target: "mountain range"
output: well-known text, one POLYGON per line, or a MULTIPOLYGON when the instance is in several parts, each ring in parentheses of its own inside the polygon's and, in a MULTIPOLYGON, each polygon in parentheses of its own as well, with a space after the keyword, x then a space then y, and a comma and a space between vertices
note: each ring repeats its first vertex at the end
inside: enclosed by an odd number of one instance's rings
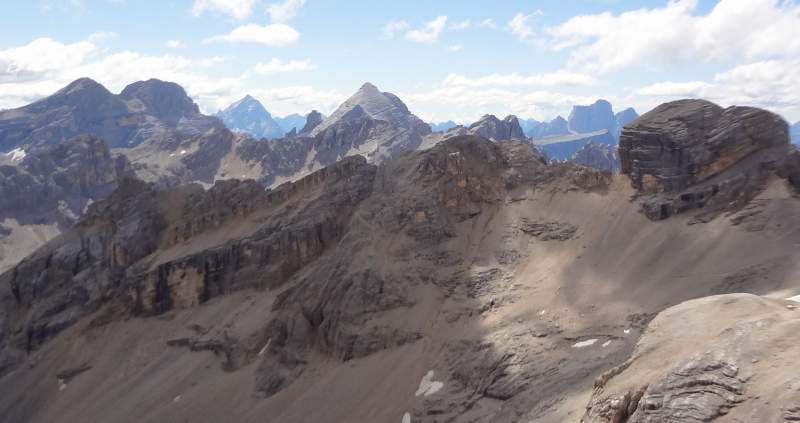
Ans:
MULTIPOLYGON (((800 213, 800 151, 789 143, 789 124, 772 112, 748 107, 723 107, 698 99, 666 103, 626 124, 618 133, 619 174, 549 158, 524 133, 518 118, 487 115, 472 124, 434 133, 395 96, 367 83, 326 119, 312 111, 301 130, 281 139, 261 140, 216 125, 200 133, 167 127, 186 118, 153 106, 148 113, 169 130, 125 148, 92 134, 47 144, 3 142, 0 205, 23 217, 35 209, 74 218, 36 250, 7 264, 0 276, 0 414, 7 421, 44 422, 278 421, 283 422, 516 422, 795 421, 797 417, 798 285, 797 217, 800 213)), ((608 106, 579 108, 568 128, 609 136, 608 106)), ((613 147, 595 142, 581 146, 575 160, 593 161, 613 147)), ((109 120, 106 135, 127 134, 111 129, 121 121, 109 120)), ((61 105, 58 113, 75 112, 75 105, 61 105)), ((180 95, 161 104, 186 103, 180 95)))

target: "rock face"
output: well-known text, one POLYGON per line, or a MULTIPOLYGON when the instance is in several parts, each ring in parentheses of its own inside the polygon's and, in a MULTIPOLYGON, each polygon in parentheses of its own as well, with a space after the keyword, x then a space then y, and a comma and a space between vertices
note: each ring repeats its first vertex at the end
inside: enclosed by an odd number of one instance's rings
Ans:
POLYGON ((526 137, 521 128, 518 120, 516 116, 510 115, 501 120, 493 115, 485 115, 478 121, 474 123, 467 128, 467 132, 472 135, 480 136, 492 140, 510 140, 515 139, 525 141, 526 137))
POLYGON ((0 165, 0 226, 9 225, 6 231, 0 231, 3 235, 0 244, 0 268, 4 268, 15 261, 22 258, 53 236, 71 227, 83 213, 87 205, 104 198, 115 190, 120 180, 133 175, 133 171, 124 156, 112 155, 104 142, 94 136, 82 136, 57 144, 35 148, 27 152, 24 158, 12 165, 0 165), (48 231, 43 230, 38 234, 32 234, 25 228, 50 227, 48 231))
POLYGON ((668 309, 653 320, 629 361, 605 374, 597 380, 592 398, 582 422, 609 423, 613 422, 632 423, 664 421, 709 422, 723 416, 732 421, 747 421, 756 415, 760 421, 794 421, 797 415, 797 373, 786 368, 790 365, 780 359, 798 348, 785 337, 789 328, 798 326, 800 321, 793 307, 789 309, 782 302, 744 294, 733 294, 694 300, 668 309), (697 321, 704 321, 702 333, 688 326, 697 321))
POLYGON ((605 100, 599 100, 591 105, 585 106, 574 106, 570 114, 568 121, 568 128, 570 132, 577 133, 587 133, 605 130, 609 133, 614 133, 616 126, 615 117, 610 103, 605 100))
POLYGON ((231 130, 237 132, 244 132, 258 139, 264 138, 273 139, 283 137, 288 130, 284 131, 260 102, 251 96, 247 95, 242 99, 232 104, 225 109, 216 114, 225 124, 231 130))
POLYGON ((779 116, 763 110, 745 107, 732 107, 725 109, 704 100, 682 100, 662 105, 626 126, 621 135, 619 151, 622 173, 630 176, 633 187, 644 194, 651 194, 657 197, 644 204, 647 217, 659 219, 684 210, 712 205, 726 205, 735 201, 746 201, 759 187, 766 172, 777 167, 777 162, 785 158, 789 151, 788 126, 779 116))
POLYGON ((111 93, 95 81, 85 78, 75 81, 51 96, 24 107, 0 112, 0 151, 6 152, 19 147, 26 148, 54 144, 85 133, 93 134, 107 142, 110 147, 129 147, 137 145, 149 138, 163 136, 168 133, 195 135, 215 127, 221 127, 222 123, 217 119, 200 114, 198 108, 178 85, 155 80, 139 82, 130 85, 118 96, 111 93))
POLYGON ((308 134, 314 130, 323 120, 322 114, 316 110, 314 110, 309 113, 305 119, 305 124, 299 132, 299 134, 308 134))
POLYGON ((620 167, 616 149, 606 144, 589 142, 583 146, 580 150, 573 154, 569 161, 600 170, 609 171, 614 173, 618 172, 620 167))

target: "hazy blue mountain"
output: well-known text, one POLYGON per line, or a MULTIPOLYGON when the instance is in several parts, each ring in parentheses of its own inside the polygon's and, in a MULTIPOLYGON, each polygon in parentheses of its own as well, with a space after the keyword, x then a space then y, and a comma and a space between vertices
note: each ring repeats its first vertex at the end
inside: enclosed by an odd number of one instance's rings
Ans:
POLYGON ((606 130, 610 133, 614 133, 616 126, 616 121, 611 104, 607 101, 601 99, 592 104, 587 106, 579 105, 574 106, 570 114, 568 121, 568 127, 571 133, 588 133, 602 130, 606 130))
POLYGON ((632 108, 627 108, 622 111, 615 114, 615 126, 614 137, 617 141, 619 139, 619 135, 624 127, 626 125, 634 120, 639 117, 638 113, 632 108))
POLYGON ((528 135, 531 138, 536 139, 540 139, 553 136, 560 136, 569 134, 568 123, 563 117, 559 116, 550 121, 541 123, 532 129, 528 135))
POLYGON ((453 128, 459 125, 458 124, 451 120, 447 120, 449 121, 436 123, 433 122, 429 123, 433 132, 445 132, 452 128, 453 128))
POLYGON ((538 126, 543 123, 535 119, 530 118, 528 119, 524 119, 520 118, 519 123, 525 135, 530 138, 538 126))
POLYGON ((273 120, 277 123, 284 133, 288 133, 294 129, 299 133, 305 125, 306 121, 306 117, 296 113, 282 117, 273 117, 273 120))
POLYGON ((225 109, 217 113, 216 116, 222 119, 226 126, 233 131, 247 133, 259 139, 261 138, 274 139, 283 137, 286 131, 284 131, 260 102, 248 94, 242 99, 232 104, 225 109))
POLYGON ((796 122, 796 123, 790 126, 790 138, 792 143, 798 145, 800 145, 800 122, 796 122))

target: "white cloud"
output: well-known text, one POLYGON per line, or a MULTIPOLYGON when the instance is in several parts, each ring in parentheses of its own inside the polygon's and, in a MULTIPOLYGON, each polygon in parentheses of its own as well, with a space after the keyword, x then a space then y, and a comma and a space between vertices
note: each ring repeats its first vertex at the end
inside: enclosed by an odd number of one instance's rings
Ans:
POLYGON ((516 35, 521 40, 526 40, 534 34, 534 30, 531 21, 534 16, 540 15, 543 13, 537 10, 536 12, 529 14, 517 13, 508 23, 509 30, 516 35))
POLYGON ((255 24, 249 24, 238 27, 228 34, 211 37, 205 42, 216 42, 220 41, 233 42, 251 42, 280 47, 287 46, 296 42, 300 34, 293 28, 285 24, 277 23, 263 26, 255 24))
POLYGON ((477 78, 470 78, 456 74, 449 74, 442 83, 443 86, 486 87, 537 86, 587 86, 596 84, 597 81, 591 76, 583 74, 563 71, 549 73, 524 76, 517 73, 503 74, 494 74, 477 78))
MULTIPOLYGON (((314 109, 318 110, 325 114, 330 114, 348 97, 337 91, 333 90, 319 90, 309 86, 293 86, 273 89, 258 89, 247 91, 264 103, 273 115, 284 116, 293 113, 306 113, 314 109)), ((238 97, 236 96, 230 99, 230 103, 241 97, 245 93, 241 93, 238 97)))
POLYGON ((281 3, 268 4, 267 11, 273 23, 283 23, 287 22, 296 16, 300 9, 304 4, 306 0, 286 0, 281 3))
POLYGON ((308 71, 316 69, 317 67, 312 61, 311 59, 283 61, 283 60, 276 58, 272 58, 269 62, 256 64, 254 68, 254 72, 261 74, 271 74, 278 73, 297 72, 308 71))
POLYGON ((478 23, 477 27, 485 28, 495 29, 497 26, 494 20, 490 18, 487 18, 478 23))
POLYGON ((755 60, 782 57, 792 57, 800 54, 800 7, 792 1, 774 0, 720 0, 707 15, 695 15, 699 0, 672 0, 665 7, 648 9, 644 8, 615 15, 608 12, 595 15, 576 16, 549 30, 554 48, 571 50, 570 66, 582 68, 587 71, 607 72, 633 66, 654 66, 690 62, 722 62, 728 60, 755 60))
MULTIPOLYGON (((583 96, 560 92, 542 90, 530 91, 500 88, 478 88, 466 86, 439 86, 439 87, 415 93, 401 93, 400 97, 405 101, 413 112, 427 121, 445 121, 450 119, 460 122, 473 122, 485 114, 492 114, 502 117, 509 114, 513 114, 519 117, 531 117, 541 120, 550 119, 559 114, 567 114, 574 104, 592 104, 598 97, 590 96, 583 96)), ((615 97, 603 97, 614 103, 615 97)))
POLYGON ((238 20, 249 18, 258 0, 195 0, 191 10, 194 15, 198 16, 206 12, 215 12, 228 15, 238 20))
POLYGON ((704 98, 726 106, 737 105, 758 107, 771 110, 792 119, 800 119, 800 93, 797 89, 797 84, 800 79, 800 58, 781 60, 770 60, 738 65, 731 69, 717 74, 709 81, 696 81, 680 82, 666 81, 653 84, 634 90, 633 94, 640 102, 654 106, 661 103, 681 98, 704 98))
POLYGON ((38 80, 47 76, 51 72, 56 73, 61 69, 67 69, 79 65, 98 52, 98 47, 92 42, 87 40, 69 44, 65 44, 50 38, 38 38, 23 46, 0 51, 0 82, 38 80))
POLYGON ((112 40, 117 37, 116 33, 109 31, 99 31, 91 34, 88 38, 89 42, 97 44, 112 40))
POLYGON ((462 50, 463 48, 463 46, 459 44, 455 44, 457 45, 452 45, 448 47, 448 50, 452 52, 457 52, 462 50))
POLYGON ((464 20, 459 22, 455 22, 450 25, 450 29, 453 30, 462 30, 467 29, 471 27, 471 21, 470 19, 466 19, 464 20))
POLYGON ((170 40, 165 43, 166 47, 174 49, 184 48, 185 47, 184 43, 180 40, 170 40))
POLYGON ((440 16, 435 19, 426 23, 423 27, 408 31, 405 35, 406 39, 416 42, 429 44, 437 41, 447 22, 447 16, 440 16))
POLYGON ((409 24, 405 21, 401 20, 392 20, 387 23, 382 29, 382 34, 383 38, 390 39, 394 38, 397 33, 405 31, 409 28, 409 24))

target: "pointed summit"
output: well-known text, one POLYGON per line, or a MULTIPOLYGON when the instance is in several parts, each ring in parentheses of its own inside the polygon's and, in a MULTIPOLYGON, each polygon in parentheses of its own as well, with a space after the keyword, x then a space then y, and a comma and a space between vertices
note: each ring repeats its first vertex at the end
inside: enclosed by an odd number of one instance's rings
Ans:
POLYGON ((357 106, 361 107, 366 115, 373 119, 387 122, 397 127, 419 131, 426 134, 430 132, 430 127, 410 112, 405 104, 396 95, 386 92, 382 92, 373 84, 366 82, 332 114, 312 131, 312 135, 316 135, 351 113, 348 113, 357 106))
POLYGON ((222 119, 226 126, 233 131, 246 133, 258 138, 264 138, 273 139, 283 137, 286 131, 283 130, 263 105, 256 99, 248 94, 240 100, 235 102, 223 110, 217 113, 216 116, 222 119))

